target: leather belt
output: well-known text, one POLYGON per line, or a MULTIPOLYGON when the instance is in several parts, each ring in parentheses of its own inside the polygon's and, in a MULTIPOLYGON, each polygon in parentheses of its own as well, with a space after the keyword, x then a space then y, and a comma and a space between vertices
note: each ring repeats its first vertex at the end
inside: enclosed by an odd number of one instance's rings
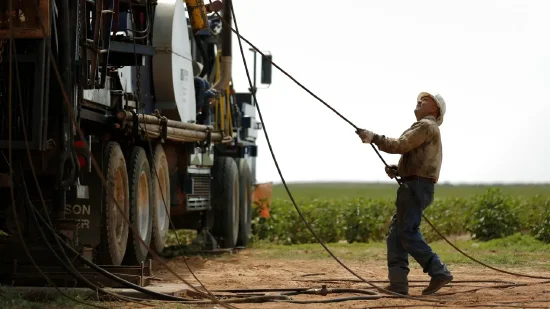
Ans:
POLYGON ((436 182, 434 178, 425 177, 413 175, 414 176, 409 176, 401 177, 402 180, 405 181, 421 180, 433 183, 437 183, 436 182))

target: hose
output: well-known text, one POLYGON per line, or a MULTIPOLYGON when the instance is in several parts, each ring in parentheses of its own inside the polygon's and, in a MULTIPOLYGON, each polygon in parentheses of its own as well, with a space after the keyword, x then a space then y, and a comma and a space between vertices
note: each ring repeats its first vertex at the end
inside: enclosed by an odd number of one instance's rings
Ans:
MULTIPOLYGON (((263 53, 253 44, 241 35, 240 35, 236 21, 235 22, 235 29, 232 28, 230 24, 226 23, 225 27, 228 27, 237 35, 250 86, 252 88, 252 83, 246 63, 241 41, 242 40, 251 46, 254 50, 260 54, 281 72, 293 81, 304 90, 332 111, 355 129, 360 129, 355 124, 341 114, 331 106, 298 81, 284 70, 277 65, 263 53)), ((357 277, 362 279, 348 268, 343 265, 318 238, 310 227, 309 223, 305 219, 297 206, 295 201, 283 177, 276 159, 274 155, 272 147, 266 132, 264 123, 262 119, 261 112, 254 93, 253 94, 260 119, 263 126, 266 139, 275 164, 284 187, 298 213, 310 231, 317 240, 333 258, 341 264, 345 269, 349 271, 357 277)), ((467 258, 483 266, 498 272, 520 277, 524 277, 536 279, 550 279, 550 277, 538 276, 512 272, 496 268, 478 260, 464 252, 449 241, 446 237, 442 235, 436 227, 422 213, 422 216, 432 229, 453 248, 467 258)), ((374 145, 371 143, 372 148, 387 168, 388 165, 374 145)), ((398 177, 394 178, 400 187, 402 184, 402 180, 398 177)), ((417 198, 413 191, 411 191, 413 198, 417 198)), ((377 287, 375 288, 387 292, 391 292, 377 287)), ((417 301, 422 299, 416 298, 417 301)), ((222 18, 222 22, 226 22, 222 18)))
MULTIPOLYGON (((186 257, 184 257, 184 262, 187 268, 193 277, 200 285, 204 290, 209 298, 211 297, 211 300, 218 303, 217 299, 215 297, 206 287, 202 282, 196 275, 192 269, 187 261, 186 257)), ((171 218, 167 203, 162 190, 160 190, 163 202, 164 207, 169 220, 170 224, 175 231, 175 226, 171 218)), ((133 14, 133 6, 130 0, 131 19, 132 27, 135 28, 135 22, 133 14)), ((158 176, 156 168, 153 161, 152 168, 155 172, 155 177, 157 180, 160 187, 160 180, 158 176)), ((136 43, 134 39, 133 43, 134 47, 133 53, 135 62, 137 63, 136 43)), ((153 154, 153 150, 151 142, 147 135, 145 135, 148 142, 150 153, 153 154)), ((167 266, 162 263, 165 267, 177 277, 186 283, 188 283, 180 277, 167 266)), ((139 91, 137 95, 139 101, 141 101, 141 93, 139 91)), ((143 242, 146 246, 149 251, 154 255, 150 247, 143 242)), ((176 232, 176 238, 177 242, 181 245, 181 244, 176 232)), ((115 199, 115 203, 120 212, 120 208, 118 204, 115 199)), ((220 303, 222 306, 230 308, 232 307, 220 303)), ((143 130, 147 132, 146 126, 144 122, 144 126, 143 130)), ((200 291, 193 287, 198 293, 200 291)), ((103 180, 104 185, 107 183, 103 180)), ((96 171, 100 173, 98 168, 96 171)), ((222 137, 222 144, 224 140, 222 137)), ((160 260, 160 258, 156 257, 160 260)), ((154 18, 151 19, 154 20, 154 18)))
MULTIPOLYGON (((52 244, 48 241, 43 229, 37 218, 38 211, 31 201, 28 191, 25 183, 23 179, 23 185, 25 194, 24 198, 29 209, 30 213, 32 213, 34 221, 36 222, 38 229, 48 248, 57 261, 62 265, 62 267, 68 271, 74 279, 83 281, 90 289, 100 292, 106 295, 109 295, 121 300, 133 301, 129 299, 114 293, 108 292, 96 285, 91 282, 77 271, 72 264, 70 265, 64 262, 51 245, 52 244)), ((62 251, 64 255, 66 260, 70 262, 70 260, 63 249, 62 251)))
MULTIPOLYGON (((175 296, 160 293, 152 291, 130 282, 111 273, 105 270, 87 259, 65 242, 60 242, 64 247, 77 256, 79 260, 100 274, 105 276, 112 280, 116 281, 118 283, 126 286, 130 288, 161 300, 188 301, 192 301, 192 299, 183 298, 175 296)), ((44 225, 49 229, 51 233, 55 233, 55 236, 60 239, 61 238, 50 225, 46 223, 43 217, 38 212, 37 216, 44 225)))
MULTIPOLYGON (((60 176, 58 183, 59 189, 63 190, 69 187, 75 180, 80 168, 73 142, 74 138, 72 128, 72 124, 74 120, 65 109, 62 109, 61 134, 62 145, 61 146, 62 151, 59 157, 58 175, 60 176)), ((69 4, 69 0, 61 0, 59 12, 61 35, 59 38, 61 47, 58 58, 61 63, 61 73, 66 84, 60 85, 61 91, 65 91, 71 98, 72 90, 68 85, 73 81, 72 77, 71 62, 71 46, 69 38, 70 31, 69 4)))
MULTIPOLYGON (((267 131, 255 92, 252 92, 258 115, 262 124, 264 134, 273 160, 286 191, 300 217, 308 229, 317 241, 334 260, 349 272, 364 282, 383 292, 400 297, 410 299, 429 302, 437 302, 439 301, 419 297, 415 297, 404 295, 379 287, 365 279, 351 269, 345 264, 330 250, 313 230, 310 224, 303 215, 288 187, 274 153, 267 131)), ((231 4, 231 8, 235 25, 235 29, 231 28, 231 24, 226 23, 224 27, 229 27, 233 32, 237 34, 239 46, 250 88, 253 89, 253 85, 242 45, 240 33, 239 35, 237 22, 233 7, 231 4)), ((216 11, 215 14, 219 14, 216 11)))
POLYGON ((301 291, 287 292, 282 293, 280 294, 287 295, 311 294, 316 295, 322 295, 324 296, 328 294, 341 293, 353 293, 370 295, 381 296, 377 293, 369 290, 364 289, 346 288, 329 288, 327 289, 324 285, 323 288, 319 289, 310 289, 301 291))
MULTIPOLYGON (((305 282, 331 283, 342 282, 354 282, 358 283, 363 281, 355 279, 347 278, 327 278, 325 279, 292 279, 292 281, 305 282)), ((457 283, 501 283, 514 284, 516 283, 511 281, 493 280, 455 280, 451 281, 456 284, 457 283)), ((409 283, 429 283, 429 280, 408 280, 409 283)), ((383 283, 389 283, 389 280, 373 280, 370 282, 383 283)))
MULTIPOLYGON (((18 71, 18 66, 17 53, 13 35, 13 19, 10 17, 9 30, 9 77, 8 100, 8 159, 4 155, 9 167, 9 176, 12 183, 13 183, 14 172, 12 166, 13 159, 12 157, 13 151, 12 142, 12 132, 13 126, 12 121, 13 115, 12 110, 13 102, 12 98, 13 68, 12 64, 14 59, 16 63, 15 68, 20 102, 20 107, 22 106, 21 97, 21 89, 18 71)), ((14 185, 9 186, 11 201, 11 209, 13 214, 18 236, 24 251, 31 263, 50 285, 54 287, 58 292, 66 298, 71 300, 77 303, 98 308, 105 308, 82 301, 68 295, 62 291, 60 289, 38 265, 31 254, 23 236, 16 207, 15 200, 14 185)), ((9 0, 8 12, 13 11, 13 0, 9 0)), ((26 132, 26 128, 23 125, 23 131, 26 132)), ((28 140, 27 143, 27 152, 28 148, 28 140)))
MULTIPOLYGON (((333 303, 350 301, 371 300, 377 300, 383 298, 393 298, 393 296, 381 295, 371 295, 367 296, 354 296, 338 298, 329 299, 313 300, 287 300, 277 301, 280 302, 284 302, 300 304, 308 304, 329 303, 333 303)), ((427 305, 422 305, 425 306, 427 305)))
MULTIPOLYGON (((70 260, 63 249, 62 252, 69 264, 64 263, 62 259, 57 254, 49 242, 36 218, 35 213, 40 214, 31 201, 24 177, 17 182, 22 182, 25 195, 24 199, 29 207, 30 212, 38 226, 40 234, 41 234, 45 241, 47 246, 56 258, 61 264, 75 279, 84 281, 91 289, 97 290, 101 290, 101 289, 89 281, 75 270, 72 269, 68 266, 73 266, 70 260)), ((28 142, 28 137, 26 129, 26 124, 24 118, 24 113, 21 100, 21 89, 19 71, 18 65, 15 65, 16 78, 18 82, 17 85, 17 89, 19 93, 20 102, 19 103, 19 111, 21 118, 23 130, 23 134, 26 147, 26 151, 35 184, 37 187, 42 203, 43 209, 47 215, 48 214, 45 203, 36 174, 36 171, 32 159, 28 142)), ((6 159, 8 166, 9 166, 12 179, 15 175, 13 168, 9 161, 6 159)), ((51 227, 51 221, 48 215, 49 224, 44 222, 45 226, 51 227)), ((15 60, 17 64, 17 52, 14 50, 15 60)), ((56 239, 57 243, 61 249, 60 241, 56 239)), ((21 171, 24 169, 20 166, 21 171)))

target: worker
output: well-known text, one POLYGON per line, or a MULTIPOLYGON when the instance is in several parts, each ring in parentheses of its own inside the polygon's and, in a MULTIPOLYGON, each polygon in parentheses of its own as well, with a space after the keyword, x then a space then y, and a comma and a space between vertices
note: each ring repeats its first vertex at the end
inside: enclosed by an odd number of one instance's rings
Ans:
POLYGON ((203 65, 199 62, 194 60, 192 62, 193 67, 194 79, 195 92, 197 119, 197 124, 211 125, 212 121, 212 114, 211 112, 212 106, 215 102, 218 94, 216 90, 211 88, 210 84, 205 78, 199 77, 203 69, 203 65))
POLYGON ((429 285, 422 291, 423 295, 433 294, 453 280, 452 274, 438 256, 425 241, 419 229, 423 212, 434 200, 434 186, 438 181, 442 160, 442 145, 439 127, 442 124, 446 109, 445 101, 441 95, 422 92, 417 96, 417 105, 414 111, 417 121, 398 138, 392 138, 377 134, 369 130, 359 129, 356 132, 364 143, 377 145, 379 150, 392 154, 402 154, 398 164, 386 167, 386 174, 392 179, 398 176, 403 180, 397 191, 396 204, 396 212, 393 217, 390 225, 386 242, 387 246, 387 260, 389 285, 385 289, 408 296, 409 253, 420 265, 424 273, 428 273, 431 278, 429 285))

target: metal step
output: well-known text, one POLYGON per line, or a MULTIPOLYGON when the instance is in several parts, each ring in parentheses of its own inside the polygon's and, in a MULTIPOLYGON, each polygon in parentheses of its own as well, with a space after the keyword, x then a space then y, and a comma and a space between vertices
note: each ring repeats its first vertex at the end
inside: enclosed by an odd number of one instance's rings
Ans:
MULTIPOLYGON (((0 282, 8 285, 19 286, 45 286, 49 285, 48 281, 39 273, 35 267, 30 265, 20 266, 17 265, 17 260, 14 260, 13 264, 6 264, 0 265, 0 282)), ((148 286, 153 278, 152 267, 152 262, 150 259, 147 263, 143 263, 139 266, 100 266, 101 268, 127 281, 140 286, 148 286)), ((47 265, 39 267, 57 286, 72 287, 88 287, 83 281, 75 279, 64 267, 47 265)), ((107 277, 86 266, 75 266, 76 270, 85 278, 95 284, 101 287, 120 288, 126 288, 126 286, 110 279, 107 277)))

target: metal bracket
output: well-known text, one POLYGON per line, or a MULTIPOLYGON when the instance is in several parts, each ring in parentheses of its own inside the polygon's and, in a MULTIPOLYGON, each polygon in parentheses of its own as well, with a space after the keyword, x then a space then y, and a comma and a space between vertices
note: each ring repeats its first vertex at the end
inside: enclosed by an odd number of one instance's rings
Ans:
POLYGON ((133 116, 132 121, 132 129, 133 133, 135 136, 139 136, 139 121, 137 113, 133 109, 129 111, 131 112, 133 116))
POLYGON ((165 142, 167 139, 167 124, 168 120, 166 117, 162 116, 158 118, 160 118, 161 130, 160 136, 163 142, 165 142))

